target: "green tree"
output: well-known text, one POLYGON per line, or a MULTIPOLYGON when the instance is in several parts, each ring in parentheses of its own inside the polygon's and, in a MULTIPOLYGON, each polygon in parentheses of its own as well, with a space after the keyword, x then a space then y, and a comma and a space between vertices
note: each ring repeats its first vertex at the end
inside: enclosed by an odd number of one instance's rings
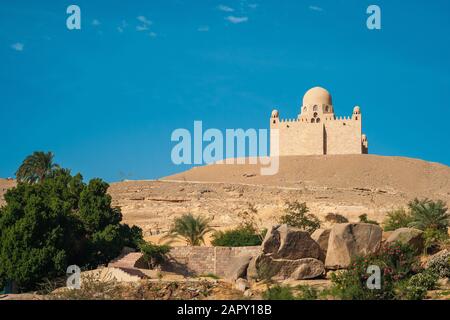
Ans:
POLYGON ((199 246, 203 243, 204 245, 205 241, 204 238, 207 233, 214 230, 210 226, 211 219, 200 216, 195 216, 190 213, 182 216, 176 219, 175 220, 167 235, 163 238, 174 240, 178 238, 184 239, 188 245, 193 246, 199 246))
POLYGON ((297 201, 292 202, 286 202, 286 207, 284 211, 284 215, 280 216, 279 223, 282 224, 286 224, 290 226, 298 228, 311 233, 320 228, 320 222, 318 218, 314 215, 309 213, 309 209, 306 205, 306 203, 300 203, 297 201))
POLYGON ((27 157, 19 168, 16 173, 16 177, 19 182, 36 183, 42 181, 51 175, 53 171, 59 168, 59 166, 53 162, 54 154, 51 152, 44 152, 38 151, 27 157))
POLYGON ((449 227, 450 217, 448 210, 444 202, 440 200, 434 201, 427 199, 420 200, 416 198, 408 204, 411 212, 412 220, 409 224, 409 226, 422 230, 432 229, 442 231, 443 233, 447 233, 447 228, 449 227))
POLYGON ((124 245, 137 248, 137 244, 142 240, 142 229, 120 224, 121 218, 120 210, 111 208, 111 198, 106 192, 109 185, 98 179, 94 179, 87 185, 83 183, 81 175, 72 176, 69 170, 57 169, 39 183, 32 184, 20 182, 16 187, 8 190, 5 195, 6 205, 0 209, 0 286, 8 280, 13 281, 23 290, 34 289, 43 279, 50 279, 64 274, 68 265, 75 264, 83 268, 95 267, 108 261, 118 255, 124 245))

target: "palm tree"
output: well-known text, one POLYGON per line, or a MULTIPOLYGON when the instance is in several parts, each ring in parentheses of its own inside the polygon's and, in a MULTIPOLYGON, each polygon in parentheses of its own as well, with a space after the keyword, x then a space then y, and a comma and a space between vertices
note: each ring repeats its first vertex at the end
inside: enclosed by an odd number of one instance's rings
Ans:
POLYGON ((450 222, 450 216, 447 212, 447 208, 445 203, 442 200, 434 201, 428 199, 418 200, 417 198, 408 204, 411 211, 412 218, 412 222, 408 226, 416 228, 422 230, 432 229, 446 232, 450 222))
POLYGON ((40 182, 44 180, 53 173, 55 169, 59 168, 59 166, 53 162, 54 154, 51 152, 44 152, 38 151, 27 157, 19 168, 16 173, 16 177, 19 182, 35 183, 40 182))
POLYGON ((206 218, 202 216, 195 216, 190 213, 182 216, 176 219, 175 220, 169 232, 164 238, 169 238, 173 241, 177 238, 181 238, 185 240, 188 245, 193 246, 199 246, 205 243, 204 238, 207 233, 213 231, 213 227, 208 226, 212 219, 206 218))

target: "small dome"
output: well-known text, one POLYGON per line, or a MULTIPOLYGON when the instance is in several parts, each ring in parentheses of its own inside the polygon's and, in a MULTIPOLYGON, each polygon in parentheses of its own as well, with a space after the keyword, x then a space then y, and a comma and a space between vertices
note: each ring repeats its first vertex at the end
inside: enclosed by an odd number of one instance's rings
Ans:
POLYGON ((271 117, 274 118, 278 118, 279 116, 279 111, 275 109, 274 109, 271 114, 271 117))
POLYGON ((314 87, 306 92, 303 98, 303 105, 332 105, 332 99, 330 94, 326 89, 319 87, 314 87))
POLYGON ((356 114, 360 114, 361 113, 360 108, 359 106, 355 106, 353 110, 353 113, 356 114))

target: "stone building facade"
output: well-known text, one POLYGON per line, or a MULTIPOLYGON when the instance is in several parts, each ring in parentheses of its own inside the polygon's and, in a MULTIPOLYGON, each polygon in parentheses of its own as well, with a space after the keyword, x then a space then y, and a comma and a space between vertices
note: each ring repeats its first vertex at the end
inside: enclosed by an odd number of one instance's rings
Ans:
POLYGON ((280 119, 278 110, 273 110, 270 118, 271 138, 271 156, 279 154, 280 156, 299 155, 312 155, 361 154, 368 153, 368 141, 366 136, 362 132, 362 117, 360 108, 355 105, 352 116, 346 117, 336 117, 334 111, 331 94, 328 91, 320 87, 316 87, 307 91, 304 95, 300 113, 296 119, 280 119))

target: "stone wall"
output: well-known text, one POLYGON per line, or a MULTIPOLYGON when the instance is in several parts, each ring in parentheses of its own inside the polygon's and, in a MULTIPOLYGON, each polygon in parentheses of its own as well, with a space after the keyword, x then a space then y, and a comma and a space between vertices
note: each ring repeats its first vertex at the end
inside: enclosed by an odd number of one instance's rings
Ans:
POLYGON ((234 257, 245 255, 255 256, 261 251, 260 246, 242 247, 201 247, 181 246, 179 247, 173 247, 169 254, 170 261, 163 266, 163 270, 175 272, 189 275, 214 274, 218 276, 224 276, 226 271, 234 257))

